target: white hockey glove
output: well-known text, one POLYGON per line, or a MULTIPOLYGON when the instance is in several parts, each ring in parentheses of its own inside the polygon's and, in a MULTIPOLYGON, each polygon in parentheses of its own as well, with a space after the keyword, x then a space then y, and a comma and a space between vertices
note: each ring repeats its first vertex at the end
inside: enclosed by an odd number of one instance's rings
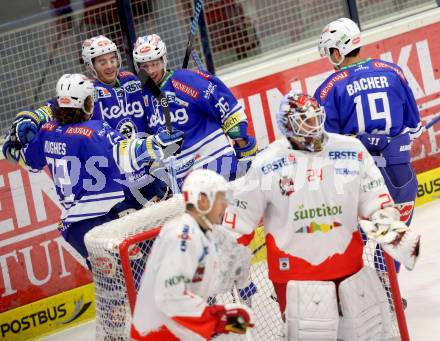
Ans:
POLYGON ((370 218, 370 220, 360 220, 359 223, 362 230, 366 233, 367 237, 378 242, 387 253, 405 266, 408 270, 412 270, 419 255, 420 241, 420 235, 412 232, 406 224, 400 221, 400 213, 393 207, 387 207, 373 213, 370 218))

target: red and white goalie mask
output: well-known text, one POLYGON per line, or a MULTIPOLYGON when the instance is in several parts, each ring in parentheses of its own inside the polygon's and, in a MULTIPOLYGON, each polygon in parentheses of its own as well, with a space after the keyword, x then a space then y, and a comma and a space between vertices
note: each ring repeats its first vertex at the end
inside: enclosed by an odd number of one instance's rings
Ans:
POLYGON ((314 98, 308 95, 299 93, 289 92, 283 98, 281 102, 279 111, 277 114, 277 121, 280 131, 287 137, 305 137, 319 138, 322 136, 325 117, 325 111, 314 98))

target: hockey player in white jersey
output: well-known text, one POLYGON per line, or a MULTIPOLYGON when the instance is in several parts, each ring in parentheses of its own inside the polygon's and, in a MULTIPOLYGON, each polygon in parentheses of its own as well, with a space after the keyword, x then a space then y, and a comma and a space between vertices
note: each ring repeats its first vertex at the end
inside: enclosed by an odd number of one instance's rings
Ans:
POLYGON ((200 169, 189 173, 183 185, 183 195, 187 210, 184 214, 166 223, 155 242, 147 262, 136 303, 131 331, 131 337, 136 340, 179 340, 186 341, 209 340, 214 334, 231 333, 244 334, 248 327, 252 326, 250 312, 247 307, 239 304, 208 306, 207 301, 209 297, 231 288, 233 284, 239 278, 233 278, 234 274, 241 274, 239 282, 245 283, 248 273, 245 268, 249 265, 251 255, 248 249, 237 244, 233 237, 220 225, 227 205, 227 194, 229 186, 223 177, 210 170, 200 169), (232 248, 227 252, 222 252, 229 242, 232 248), (233 262, 228 261, 227 257, 237 257, 233 262), (232 263, 236 268, 230 268, 232 263))
POLYGON ((368 237, 381 244, 385 251, 400 261, 409 269, 413 268, 418 254, 420 236, 413 233, 399 218, 399 212, 392 207, 393 202, 386 187, 382 176, 374 161, 360 141, 354 138, 325 132, 323 128, 325 113, 314 98, 306 95, 290 92, 283 98, 277 118, 279 127, 285 136, 274 142, 256 157, 248 173, 240 180, 234 195, 234 205, 229 206, 225 215, 224 225, 241 234, 240 240, 245 243, 263 216, 264 220, 269 276, 274 285, 281 311, 286 322, 286 340, 320 339, 333 340, 340 338, 347 340, 384 340, 391 331, 387 297, 374 270, 363 266, 363 244, 358 225, 364 230, 368 237), (342 312, 342 319, 338 312, 338 303, 342 312), (306 309, 313 302, 313 309, 306 309), (365 288, 360 292, 356 287, 365 288))

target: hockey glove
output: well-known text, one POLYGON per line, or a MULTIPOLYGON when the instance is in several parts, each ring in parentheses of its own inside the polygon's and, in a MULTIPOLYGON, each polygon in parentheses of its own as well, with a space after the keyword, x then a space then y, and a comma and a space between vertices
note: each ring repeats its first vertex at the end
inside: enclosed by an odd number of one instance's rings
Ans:
POLYGON ((228 130, 227 133, 228 137, 234 141, 234 147, 236 154, 237 158, 240 159, 256 155, 257 151, 257 146, 256 139, 248 135, 247 131, 248 125, 246 121, 242 121, 235 126, 228 130))
POLYGON ((17 144, 15 144, 11 143, 11 136, 7 135, 4 142, 2 149, 3 154, 6 160, 7 160, 11 163, 16 164, 19 162, 20 156, 20 147, 19 145, 17 149, 17 144))
POLYGON ((246 142, 246 145, 242 147, 241 148, 237 142, 234 143, 234 147, 237 158, 240 159, 248 157, 255 156, 257 152, 257 145, 256 140, 253 136, 248 136, 244 138, 241 140, 246 142))
POLYGON ((152 196, 151 200, 155 202, 163 200, 166 200, 172 196, 172 193, 170 187, 168 187, 167 183, 157 178, 155 178, 155 179, 151 185, 152 188, 151 188, 153 196, 152 196))
POLYGON ((405 223, 400 221, 400 213, 393 207, 386 207, 386 208, 379 210, 372 214, 370 220, 360 220, 359 223, 362 230, 366 233, 367 237, 374 240, 380 244, 384 250, 386 252, 392 257, 403 264, 408 270, 412 270, 419 255, 420 241, 420 235, 413 232, 409 228, 405 223))
POLYGON ((14 121, 10 130, 11 142, 14 147, 22 147, 27 145, 31 141, 43 124, 52 120, 52 112, 49 106, 43 106, 35 110, 35 112, 29 111, 23 111, 18 113, 14 121))
POLYGON ((147 148, 151 156, 156 159, 163 159, 175 154, 179 151, 184 140, 184 132, 179 130, 175 130, 170 134, 167 132, 160 132, 155 135, 152 135, 147 138, 147 148))
POLYGON ((255 326, 251 322, 251 315, 248 307, 244 305, 240 304, 228 304, 226 305, 215 305, 210 308, 212 314, 218 317, 218 323, 214 332, 217 334, 226 334, 231 333, 242 334, 246 334, 247 328, 255 326))

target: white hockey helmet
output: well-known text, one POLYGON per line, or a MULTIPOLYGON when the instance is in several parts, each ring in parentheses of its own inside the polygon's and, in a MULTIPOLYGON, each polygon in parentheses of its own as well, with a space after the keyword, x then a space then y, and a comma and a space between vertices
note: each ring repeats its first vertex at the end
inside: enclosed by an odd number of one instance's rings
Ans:
POLYGON ((97 76, 96 71, 93 64, 93 59, 99 56, 114 52, 116 54, 120 68, 121 62, 121 57, 117 47, 115 43, 108 38, 102 35, 98 35, 100 36, 93 37, 84 41, 82 48, 82 57, 85 64, 87 66, 91 69, 95 77, 97 76))
POLYGON ((212 170, 204 169, 197 169, 190 172, 183 183, 182 189, 185 205, 190 204, 194 205, 198 212, 203 215, 208 214, 211 210, 218 192, 225 192, 227 195, 231 187, 226 180, 220 175, 212 170), (198 202, 201 194, 205 194, 209 200, 210 206, 206 211, 202 211, 198 206, 198 202))
POLYGON ((325 26, 321 34, 318 47, 321 57, 327 56, 327 57, 333 65, 340 65, 343 61, 345 56, 352 51, 362 46, 359 26, 349 18, 341 18, 334 21, 325 26), (340 61, 336 64, 331 58, 331 48, 338 49, 342 57, 340 61))
POLYGON ((64 74, 58 81, 56 87, 56 94, 58 106, 61 108, 74 108, 81 109, 88 114, 91 115, 93 111, 93 107, 94 97, 95 92, 93 84, 87 77, 81 74, 64 74), (92 102, 91 110, 86 110, 85 105, 86 100, 90 95, 92 102))
POLYGON ((316 99, 308 95, 291 91, 282 98, 279 110, 276 115, 278 127, 283 134, 288 137, 320 137, 323 133, 324 129, 325 113, 324 108, 320 106, 316 99))
POLYGON ((136 71, 139 71, 139 63, 147 62, 156 60, 162 58, 165 65, 163 69, 166 69, 167 61, 167 52, 165 43, 162 40, 159 35, 155 34, 148 35, 139 37, 135 43, 133 51, 133 59, 134 57, 136 71))

